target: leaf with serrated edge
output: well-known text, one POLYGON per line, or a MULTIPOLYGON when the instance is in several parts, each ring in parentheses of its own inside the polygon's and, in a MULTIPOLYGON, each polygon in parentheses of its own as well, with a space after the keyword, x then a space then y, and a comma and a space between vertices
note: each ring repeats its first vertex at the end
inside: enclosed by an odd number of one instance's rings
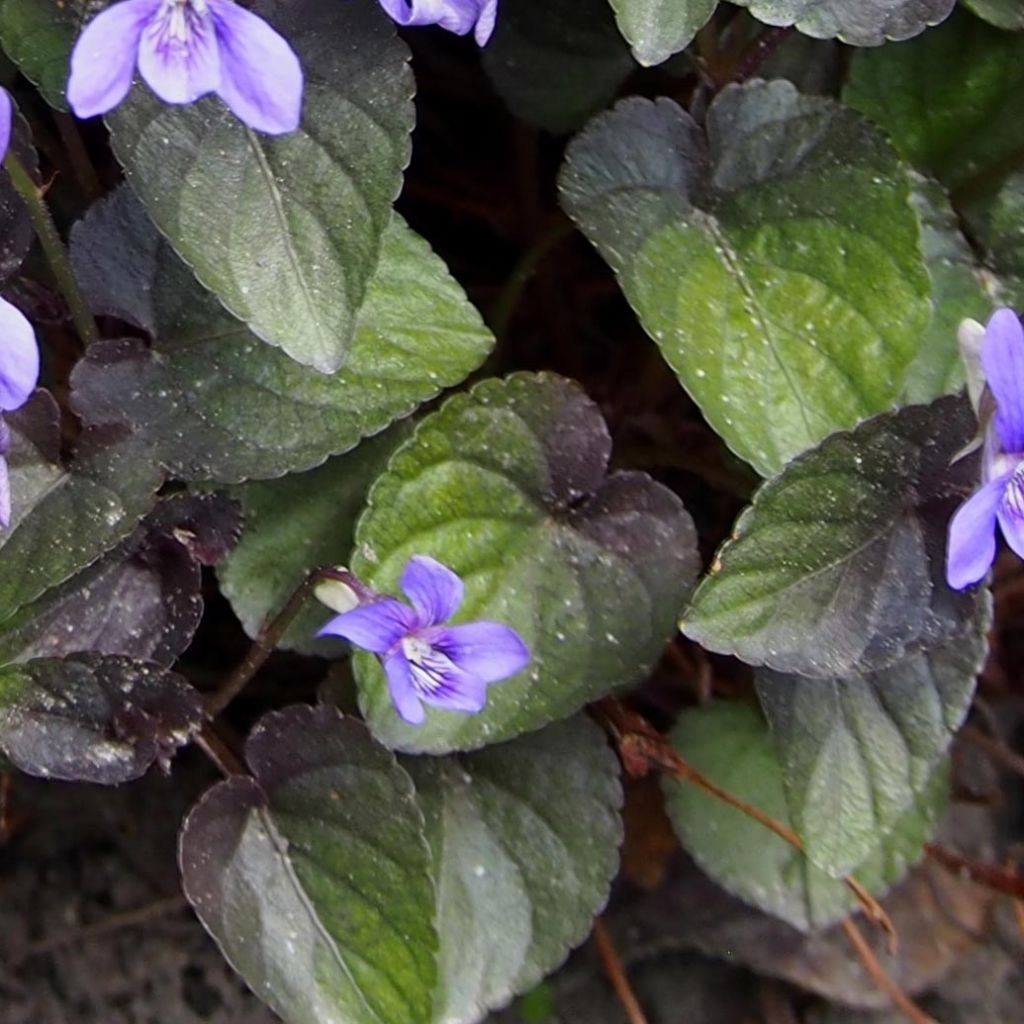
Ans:
POLYGON ((329 373, 341 367, 354 337, 357 317, 381 253, 382 242, 409 157, 413 90, 406 49, 396 38, 393 25, 377 4, 315 0, 269 0, 258 8, 288 40, 301 58, 305 80, 302 123, 297 131, 281 136, 265 136, 247 128, 215 98, 188 105, 168 105, 141 87, 109 117, 114 151, 157 225, 200 279, 255 334, 304 364, 329 373))
POLYGON ((158 449, 161 461, 182 478, 231 482, 272 477, 317 466, 330 455, 346 451, 471 373, 489 353, 494 339, 463 292, 425 242, 395 216, 385 236, 384 251, 361 315, 355 343, 345 369, 331 376, 305 368, 255 338, 243 324, 227 315, 164 244, 153 251, 154 234, 126 189, 117 198, 95 208, 72 237, 75 265, 89 268, 90 299, 106 311, 127 310, 134 321, 158 334, 152 348, 132 339, 94 344, 74 372, 72 402, 87 423, 128 423, 158 449), (103 255, 122 250, 137 255, 139 264, 153 266, 152 293, 145 302, 119 278, 120 261, 103 255))
POLYGON ((474 753, 443 758, 404 758, 401 762, 414 778, 433 852, 437 892, 441 979, 433 1010, 436 1023, 474 1022, 541 980, 584 938, 605 902, 618 862, 617 850, 622 837, 618 764, 602 732, 586 717, 578 716, 524 737, 474 753))
POLYGON ((673 613, 686 600, 698 565, 693 523, 674 494, 641 472, 607 472, 611 438, 597 408, 574 383, 553 375, 516 374, 506 379, 485 381, 424 419, 396 453, 372 490, 357 532, 352 569, 377 591, 393 593, 404 565, 413 554, 429 554, 451 567, 466 580, 466 597, 457 621, 495 620, 515 627, 532 652, 532 664, 514 677, 489 688, 487 708, 473 716, 428 707, 426 723, 415 727, 403 723, 393 708, 378 660, 359 652, 354 661, 361 706, 377 738, 399 750, 438 753, 486 745, 568 716, 588 702, 641 679, 671 634, 673 613))
MULTIPOLYGON (((813 866, 805 855, 753 819, 683 780, 667 779, 663 782, 669 816, 685 848, 714 881, 736 896, 804 931, 819 930, 847 916, 859 903, 847 886, 813 866)), ((672 734, 673 745, 688 762, 725 790, 786 826, 793 827, 788 808, 779 751, 757 709, 745 704, 719 702, 684 714, 672 734)), ((915 804, 858 868, 856 879, 874 896, 882 896, 920 857, 944 805, 948 788, 947 760, 937 768, 915 804)))
POLYGON ((209 564, 193 546, 217 548, 230 547, 240 528, 235 504, 217 496, 196 497, 180 494, 165 501, 129 537, 98 560, 62 584, 48 589, 43 595, 0 623, 0 664, 85 651, 122 656, 170 667, 190 642, 203 614, 201 564, 209 564))
POLYGON ((1024 120, 1020 116, 1020 97, 1024 82, 1024 36, 998 31, 961 9, 943 25, 902 46, 855 52, 843 100, 885 128, 895 144, 916 167, 935 176, 947 186, 954 189, 977 176, 1008 168, 1024 144, 1024 120))
POLYGON ((0 531, 0 621, 99 558, 128 535, 154 504, 163 475, 146 446, 137 439, 97 431, 84 433, 72 462, 65 468, 59 461, 58 408, 48 393, 39 390, 18 412, 5 416, 12 437, 8 458, 12 515, 10 529, 0 531))
POLYGON ((231 964, 288 1024, 428 1024, 437 972, 433 882, 423 822, 411 781, 389 752, 374 744, 362 724, 326 707, 294 706, 263 717, 246 743, 246 758, 253 777, 237 776, 212 788, 190 813, 182 830, 179 855, 186 895, 231 964))
POLYGON ((966 634, 873 674, 824 680, 761 671, 757 676, 757 692, 780 756, 790 815, 811 862, 834 878, 850 874, 877 846, 880 837, 890 833, 921 791, 966 716, 986 651, 985 634, 991 615, 981 613, 966 634))
POLYGON ((915 36, 946 18, 954 8, 956 0, 733 0, 736 4, 749 8, 752 15, 766 24, 780 26, 794 25, 804 34, 818 38, 837 38, 854 46, 873 47, 888 41, 904 40, 915 36))
POLYGON ((975 613, 976 591, 953 592, 945 582, 945 549, 948 518, 977 482, 976 460, 968 458, 949 464, 977 431, 973 416, 964 398, 944 397, 927 406, 911 406, 870 419, 851 432, 836 433, 763 485, 735 524, 733 537, 721 548, 711 573, 702 581, 680 626, 688 636, 710 649, 781 671, 824 677, 878 669, 959 632, 975 613))
POLYGON ((630 43, 634 56, 643 66, 653 66, 661 63, 690 44, 698 32, 710 19, 717 7, 718 0, 610 0, 622 35, 630 43))
POLYGON ((0 668, 0 750, 18 769, 39 777, 113 785, 141 777, 157 759, 164 763, 177 748, 187 743, 204 719, 199 695, 182 677, 159 666, 125 657, 78 654, 61 659, 48 658, 0 668))
POLYGON ((597 119, 570 145, 560 181, 561 203, 613 268, 630 304, 716 432, 764 476, 778 471, 788 460, 829 434, 894 405, 927 322, 929 287, 906 172, 885 136, 864 119, 827 98, 802 96, 785 80, 726 87, 708 110, 706 133, 671 100, 628 99, 597 119))

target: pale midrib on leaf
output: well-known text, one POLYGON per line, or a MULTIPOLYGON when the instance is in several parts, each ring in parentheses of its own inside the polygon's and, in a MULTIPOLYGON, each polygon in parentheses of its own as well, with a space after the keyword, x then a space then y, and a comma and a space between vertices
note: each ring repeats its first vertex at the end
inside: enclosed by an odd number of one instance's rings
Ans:
POLYGON ((315 302, 297 253, 294 247, 282 197, 272 170, 253 130, 247 127, 245 131, 248 144, 267 187, 267 193, 273 209, 278 228, 284 241, 285 251, 294 275, 299 284, 310 322, 313 326, 322 350, 324 341, 330 342, 330 338, 324 331, 317 315, 315 302))
POLYGON ((356 981, 346 960, 332 935, 327 931, 296 874, 287 853, 287 843, 278 833, 267 808, 260 808, 256 812, 266 833, 270 843, 282 866, 285 875, 295 892, 301 905, 306 911, 313 923, 316 930, 329 949, 338 967, 348 980, 352 991, 356 994, 367 1011, 380 1024, 395 1024, 383 1019, 369 1003, 361 987, 356 981))

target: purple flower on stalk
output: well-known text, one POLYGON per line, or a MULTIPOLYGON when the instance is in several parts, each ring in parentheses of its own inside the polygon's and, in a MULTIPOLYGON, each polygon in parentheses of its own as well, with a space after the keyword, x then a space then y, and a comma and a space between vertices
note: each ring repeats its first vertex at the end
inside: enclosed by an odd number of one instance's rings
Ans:
POLYGON ((380 0, 382 7, 395 22, 403 26, 437 25, 458 35, 464 35, 472 31, 478 45, 483 46, 487 43, 495 27, 498 0, 380 0))
POLYGON ((451 570, 428 556, 413 556, 406 565, 399 583, 413 607, 391 597, 377 596, 330 620, 317 634, 338 636, 377 655, 383 664, 391 698, 400 717, 416 726, 425 720, 424 704, 473 715, 485 707, 487 686, 512 676, 527 665, 532 656, 517 631, 503 624, 484 621, 452 626, 444 625, 461 606, 464 590, 462 579, 451 570))
POLYGON ((10 440, 9 429, 1 413, 17 410, 26 402, 36 386, 39 372, 39 353, 33 328, 21 312, 5 300, 0 299, 0 526, 9 527, 11 512, 10 489, 6 456, 9 450, 10 440))
POLYGON ((87 25, 73 49, 67 95, 76 116, 84 118, 106 113, 120 103, 130 90, 136 66, 144 79, 162 101, 184 105, 214 91, 247 126, 271 135, 292 132, 299 124, 303 87, 302 68, 292 48, 266 21, 230 0, 122 0, 102 12, 87 25))
POLYGON ((950 522, 947 552, 947 582, 958 591, 978 582, 989 570, 996 554, 995 530, 997 522, 1008 544, 1019 556, 1024 557, 1024 331, 1016 314, 1010 309, 1000 309, 989 318, 981 345, 981 364, 988 387, 995 399, 996 413, 987 428, 982 457, 982 486, 960 506, 950 522))

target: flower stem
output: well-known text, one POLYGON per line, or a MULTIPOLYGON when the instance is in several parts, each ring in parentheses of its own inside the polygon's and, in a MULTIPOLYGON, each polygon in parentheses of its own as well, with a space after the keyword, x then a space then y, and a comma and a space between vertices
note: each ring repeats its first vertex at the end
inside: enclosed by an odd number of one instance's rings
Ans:
POLYGON ((82 341, 87 346, 98 340, 98 333, 94 319, 74 276, 65 246, 55 226, 43 196, 43 191, 35 182, 25 167, 9 148, 4 163, 13 186, 25 202, 31 219, 45 256, 60 290, 67 304, 71 318, 82 341))
POLYGON ((278 613, 263 626, 243 660, 220 688, 207 697, 205 704, 206 717, 211 720, 221 713, 244 688, 259 670, 276 647, 281 638, 317 585, 325 580, 335 580, 352 585, 354 577, 345 570, 335 567, 321 567, 311 571, 291 595, 278 613))

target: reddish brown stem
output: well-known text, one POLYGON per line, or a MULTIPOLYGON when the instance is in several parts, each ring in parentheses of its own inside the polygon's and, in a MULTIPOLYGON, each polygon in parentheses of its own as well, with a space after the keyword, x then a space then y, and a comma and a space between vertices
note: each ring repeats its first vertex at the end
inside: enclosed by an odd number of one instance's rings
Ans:
POLYGON ((620 958, 604 923, 600 918, 594 921, 593 936, 605 973, 623 1008, 630 1024, 647 1024, 647 1019, 631 987, 620 958))
POLYGON ((1006 870, 998 866, 978 861, 933 843, 927 843, 925 849, 927 854, 952 873, 965 875, 974 882, 1018 900, 1024 900, 1024 879, 1013 870, 1006 870))
POLYGON ((874 952, 853 920, 849 918, 842 922, 844 930, 867 970, 879 988, 889 996, 894 1006, 913 1024, 939 1024, 933 1018, 920 1009, 889 975, 882 966, 874 952))

